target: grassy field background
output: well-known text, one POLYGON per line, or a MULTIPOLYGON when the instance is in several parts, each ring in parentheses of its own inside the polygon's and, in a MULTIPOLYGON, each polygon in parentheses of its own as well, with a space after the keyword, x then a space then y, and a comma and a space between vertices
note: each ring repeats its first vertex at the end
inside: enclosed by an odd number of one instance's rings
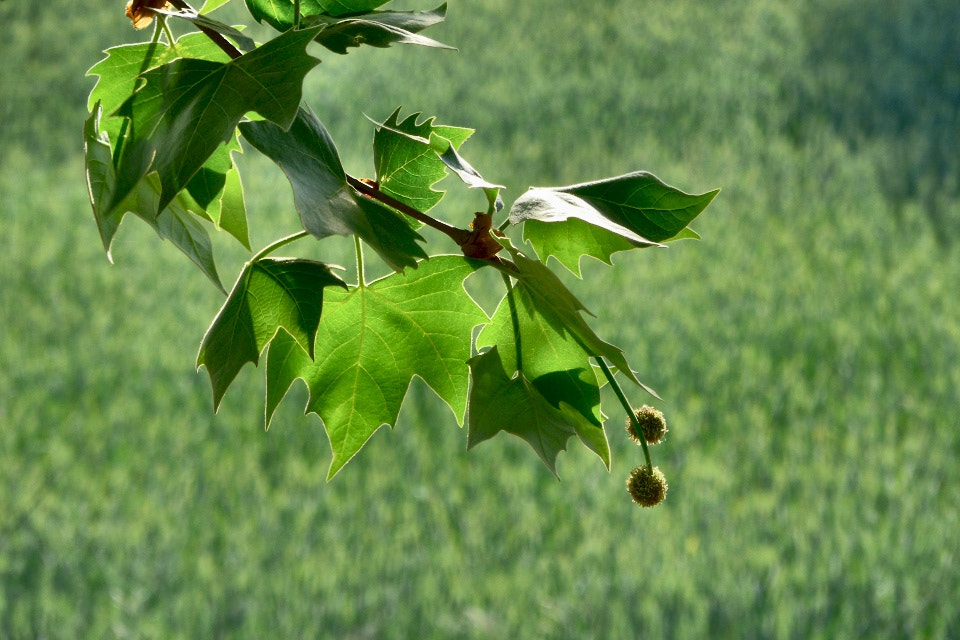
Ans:
MULTIPOLYGON (((507 184, 509 200, 531 185, 566 184, 643 168, 688 191, 724 190, 695 226, 704 240, 614 257, 617 268, 586 262, 584 282, 567 279, 592 311, 599 334, 624 348, 643 380, 658 390, 672 431, 652 453, 671 484, 668 500, 655 510, 639 510, 628 500, 623 481, 640 456, 615 417, 607 425, 614 457, 611 474, 580 446, 560 457, 558 484, 523 442, 502 436, 466 454, 466 434, 425 386, 416 381, 395 432, 381 431, 329 485, 324 480, 331 453, 318 419, 302 417, 303 392, 294 391, 264 433, 262 371, 246 368, 214 416, 208 382, 193 366, 200 338, 223 300, 196 269, 142 224, 124 223, 108 264, 86 201, 80 132, 92 79, 82 77, 105 48, 132 38, 121 4, 0 3, 0 580, 0 638, 632 638, 960 637, 960 464, 960 263, 954 238, 960 202, 948 193, 937 200, 949 224, 934 226, 921 196, 888 197, 883 169, 891 158, 909 157, 913 138, 877 131, 850 132, 825 106, 834 95, 819 70, 859 60, 816 60, 817 17, 801 2, 617 1, 591 7, 575 1, 451 2, 449 20, 431 34, 460 48, 459 53, 410 48, 357 51, 343 58, 317 50, 324 62, 307 82, 307 100, 333 133, 349 170, 367 176, 371 128, 363 113, 382 118, 399 105, 479 130, 463 151, 487 178, 507 184)), ((297 226, 282 174, 248 151, 242 164, 255 246, 297 226)), ((244 257, 227 243, 219 247, 224 281, 231 281, 244 257)), ((904 62, 956 30, 943 18, 904 62)), ((315 257, 344 262, 343 247, 334 242, 307 249, 315 257)), ((444 212, 474 206, 455 192, 444 212)), ((242 19, 235 0, 222 18, 242 19)))

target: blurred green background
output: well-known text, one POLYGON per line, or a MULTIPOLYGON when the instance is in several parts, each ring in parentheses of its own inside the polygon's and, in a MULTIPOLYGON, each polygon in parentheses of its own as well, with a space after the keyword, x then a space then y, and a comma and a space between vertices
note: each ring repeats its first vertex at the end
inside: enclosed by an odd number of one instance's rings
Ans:
MULTIPOLYGON (((193 367, 200 338, 223 299, 195 267, 138 221, 124 223, 108 264, 86 199, 80 132, 93 79, 83 77, 105 48, 137 38, 123 15, 123 3, 6 0, 0 6, 0 611, 1 638, 630 638, 717 638, 960 637, 960 295, 960 173, 960 8, 955 1, 612 0, 595 4, 564 0, 452 2, 448 21, 428 34, 459 47, 459 53, 404 47, 329 54, 307 80, 307 100, 332 132, 350 171, 369 176, 370 122, 400 106, 479 130, 462 151, 487 178, 507 184, 508 202, 528 187, 567 184, 643 168, 688 191, 724 190, 694 226, 704 240, 615 256, 617 268, 585 263, 585 282, 566 279, 592 311, 597 333, 624 348, 643 380, 658 390, 672 431, 651 453, 671 484, 667 502, 643 511, 630 503, 623 481, 641 452, 625 439, 613 397, 605 397, 614 462, 611 474, 581 446, 561 456, 559 484, 519 439, 502 436, 465 453, 466 434, 425 386, 416 381, 395 431, 383 430, 329 485, 324 480, 330 454, 319 420, 301 415, 305 394, 297 387, 264 433, 262 371, 246 367, 215 417, 207 377, 193 367)), ((283 174, 249 151, 241 161, 255 246, 297 228, 283 174)), ((218 244, 223 279, 231 283, 244 257, 232 244, 218 244)), ((325 260, 344 260, 342 245, 326 241, 304 250, 325 260)), ((451 217, 474 202, 457 190, 441 208, 451 217)), ((242 4, 235 0, 217 16, 243 22, 242 4)), ((630 389, 635 404, 651 400, 630 389)))

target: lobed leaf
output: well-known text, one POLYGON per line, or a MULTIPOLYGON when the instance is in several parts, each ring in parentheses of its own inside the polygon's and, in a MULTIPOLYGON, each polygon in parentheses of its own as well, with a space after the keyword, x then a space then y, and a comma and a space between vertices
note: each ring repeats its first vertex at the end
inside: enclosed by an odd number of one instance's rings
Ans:
MULTIPOLYGON (((446 45, 418 34, 423 30, 442 21, 445 17, 447 7, 446 2, 431 11, 373 11, 378 7, 387 3, 383 0, 300 0, 301 25, 319 25, 324 28, 316 36, 315 41, 337 54, 346 54, 349 48, 365 45, 384 48, 394 44, 414 44, 431 47, 450 48, 446 45)), ((292 28, 295 22, 294 0, 246 0, 247 7, 257 21, 267 23, 278 31, 284 32, 292 28)))
POLYGON ((431 139, 442 139, 444 148, 457 148, 473 133, 472 129, 434 124, 435 118, 431 117, 417 123, 420 113, 411 114, 401 121, 399 117, 401 109, 397 108, 383 123, 378 123, 374 138, 374 161, 379 189, 398 200, 423 212, 430 210, 443 198, 443 192, 435 190, 431 187, 447 175, 447 166, 430 143, 431 139))
MULTIPOLYGON (((390 0, 301 0, 300 5, 301 17, 306 17, 323 14, 336 17, 350 14, 365 13, 385 4, 390 0)), ((285 31, 294 26, 294 14, 295 0, 245 0, 248 10, 258 22, 266 22, 279 31, 285 31)))
POLYGON ((314 354, 314 342, 324 303, 324 288, 334 286, 346 288, 346 284, 331 273, 329 265, 309 260, 263 258, 246 265, 224 304, 204 336, 197 360, 197 367, 206 366, 213 389, 214 409, 218 408, 224 394, 243 366, 248 362, 258 364, 260 354, 281 328, 310 359, 314 354))
POLYGON ((185 7, 175 11, 171 11, 163 9, 154 9, 155 13, 184 20, 193 24, 199 29, 206 29, 220 34, 232 40, 242 52, 249 52, 257 48, 254 40, 246 36, 238 29, 213 19, 189 7, 185 7))
POLYGON ((581 422, 577 432, 588 447, 595 451, 609 469, 610 463, 610 451, 602 426, 604 418, 600 409, 600 388, 587 354, 573 334, 551 325, 537 308, 535 301, 526 287, 515 287, 501 302, 490 322, 477 337, 477 349, 489 346, 498 349, 505 372, 520 372, 554 408, 577 411, 590 425, 581 422))
POLYGON ((306 411, 317 413, 323 421, 334 454, 327 478, 332 478, 383 424, 394 426, 411 379, 417 374, 449 405, 461 425, 466 408, 469 371, 466 362, 470 355, 472 328, 487 321, 487 317, 462 287, 464 279, 486 263, 455 256, 439 256, 424 262, 414 271, 396 273, 365 286, 352 287, 347 293, 329 291, 316 337, 316 359, 312 361, 297 352, 293 341, 279 336, 271 345, 267 361, 267 424, 295 378, 304 379, 311 393, 306 411))
POLYGON ((338 18, 321 15, 314 16, 308 19, 308 24, 323 24, 326 28, 317 35, 315 41, 330 50, 341 55, 348 53, 349 48, 365 45, 381 48, 386 48, 393 44, 411 44, 436 48, 453 49, 447 45, 419 34, 423 30, 444 20, 446 12, 446 3, 431 11, 384 11, 372 12, 349 18, 338 18))
POLYGON ((305 54, 306 45, 318 31, 314 28, 287 32, 255 50, 227 63, 195 59, 181 59, 144 72, 145 85, 119 108, 118 114, 129 119, 129 127, 117 165, 117 185, 110 208, 120 202, 149 171, 158 172, 162 189, 158 207, 164 208, 189 181, 221 144, 229 140, 244 113, 253 111, 285 128, 290 126, 297 114, 304 75, 320 61, 305 54))
POLYGON ((104 248, 112 262, 111 243, 126 211, 133 211, 153 228, 162 239, 168 239, 201 269, 206 276, 220 289, 224 290, 216 270, 211 241, 205 229, 189 212, 191 205, 182 194, 169 203, 156 214, 161 189, 158 178, 154 172, 142 178, 124 200, 110 210, 105 210, 104 203, 113 197, 116 180, 109 137, 99 130, 102 111, 98 102, 85 124, 84 129, 85 151, 88 193, 104 248))
POLYGON ((582 414, 562 402, 557 407, 543 396, 537 386, 530 381, 522 371, 510 379, 505 372, 498 349, 494 348, 468 361, 471 373, 470 408, 468 422, 468 450, 504 430, 527 441, 551 472, 557 477, 556 459, 560 451, 565 450, 568 439, 581 430, 598 431, 597 427, 585 419, 582 414))
POLYGON ((242 134, 253 146, 276 162, 286 174, 293 188, 296 207, 304 228, 318 239, 332 235, 357 235, 371 246, 392 269, 400 271, 407 267, 416 268, 417 260, 427 256, 418 243, 424 240, 395 211, 359 194, 349 185, 335 146, 327 131, 311 111, 301 108, 288 131, 267 121, 241 123, 239 128, 242 134))
POLYGON ((229 62, 231 58, 205 35, 201 33, 191 33, 177 39, 175 48, 159 42, 122 45, 105 50, 106 57, 89 69, 86 75, 97 76, 97 81, 88 99, 88 110, 92 112, 94 103, 100 102, 104 113, 110 115, 126 101, 135 91, 140 82, 139 77, 144 72, 182 58, 192 58, 224 63, 229 62))
POLYGON ((604 180, 557 188, 532 188, 512 205, 509 219, 512 224, 524 223, 524 237, 544 259, 551 255, 579 277, 579 263, 581 256, 588 255, 609 263, 612 253, 636 247, 640 248, 683 237, 697 237, 695 233, 687 229, 688 224, 700 214, 719 192, 715 190, 699 195, 691 195, 665 184, 654 175, 642 171, 604 180))

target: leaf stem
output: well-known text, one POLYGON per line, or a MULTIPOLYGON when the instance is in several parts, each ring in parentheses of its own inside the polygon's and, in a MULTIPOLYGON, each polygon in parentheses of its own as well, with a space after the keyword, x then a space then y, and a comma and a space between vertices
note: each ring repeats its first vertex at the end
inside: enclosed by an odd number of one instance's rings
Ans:
POLYGON ((470 232, 448 224, 434 218, 404 203, 397 200, 353 176, 346 175, 347 183, 362 194, 389 206, 410 217, 445 234, 460 246, 464 244, 470 237, 470 232))
POLYGON ((501 272, 501 276, 505 284, 507 291, 507 299, 510 311, 515 339, 515 354, 517 370, 522 372, 523 366, 521 335, 519 322, 514 295, 514 289, 510 277, 505 273, 501 272))
POLYGON ((295 30, 300 28, 301 13, 301 0, 294 0, 294 26, 295 30))
POLYGON ((364 264, 362 243, 359 236, 354 236, 355 245, 357 268, 357 278, 358 282, 357 286, 361 288, 365 287, 364 264))
POLYGON ((163 15, 158 15, 158 24, 162 29, 169 43, 170 48, 175 51, 177 49, 175 40, 166 19, 167 16, 163 15))
POLYGON ((634 411, 617 381, 601 356, 594 356, 595 360, 598 364, 613 389, 626 413, 633 424, 638 435, 643 451, 648 468, 652 470, 653 468, 652 462, 647 444, 643 436, 643 432, 634 411))
POLYGON ((309 232, 303 230, 298 232, 277 240, 263 248, 247 262, 251 263, 255 262, 288 244, 300 239, 308 236, 309 232))

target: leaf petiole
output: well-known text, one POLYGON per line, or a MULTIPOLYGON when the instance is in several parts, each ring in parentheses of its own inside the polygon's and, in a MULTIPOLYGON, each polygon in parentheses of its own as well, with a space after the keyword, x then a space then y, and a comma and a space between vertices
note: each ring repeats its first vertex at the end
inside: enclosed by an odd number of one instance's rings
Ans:
POLYGON ((522 372, 523 368, 522 351, 521 336, 518 313, 517 312, 513 286, 509 275, 505 273, 501 272, 501 276, 507 289, 507 299, 510 311, 515 341, 515 355, 517 370, 522 372))
POLYGON ((365 286, 364 266, 363 255, 363 249, 360 237, 355 235, 354 235, 355 245, 357 268, 357 286, 361 288, 365 286))
POLYGON ((288 244, 310 235, 307 231, 303 230, 280 239, 268 245, 262 249, 247 262, 251 263, 257 262, 268 255, 288 244))
MULTIPOLYGON (((634 411, 617 381, 602 357, 594 356, 595 360, 598 364, 618 398, 628 417, 633 423, 637 433, 642 435, 642 428, 638 422, 634 411)), ((649 452, 645 439, 641 436, 640 441, 648 468, 653 469, 652 461, 649 452)))
POLYGON ((177 50, 176 43, 166 19, 166 16, 157 14, 158 22, 157 20, 158 26, 164 33, 171 49, 175 51, 177 50))

